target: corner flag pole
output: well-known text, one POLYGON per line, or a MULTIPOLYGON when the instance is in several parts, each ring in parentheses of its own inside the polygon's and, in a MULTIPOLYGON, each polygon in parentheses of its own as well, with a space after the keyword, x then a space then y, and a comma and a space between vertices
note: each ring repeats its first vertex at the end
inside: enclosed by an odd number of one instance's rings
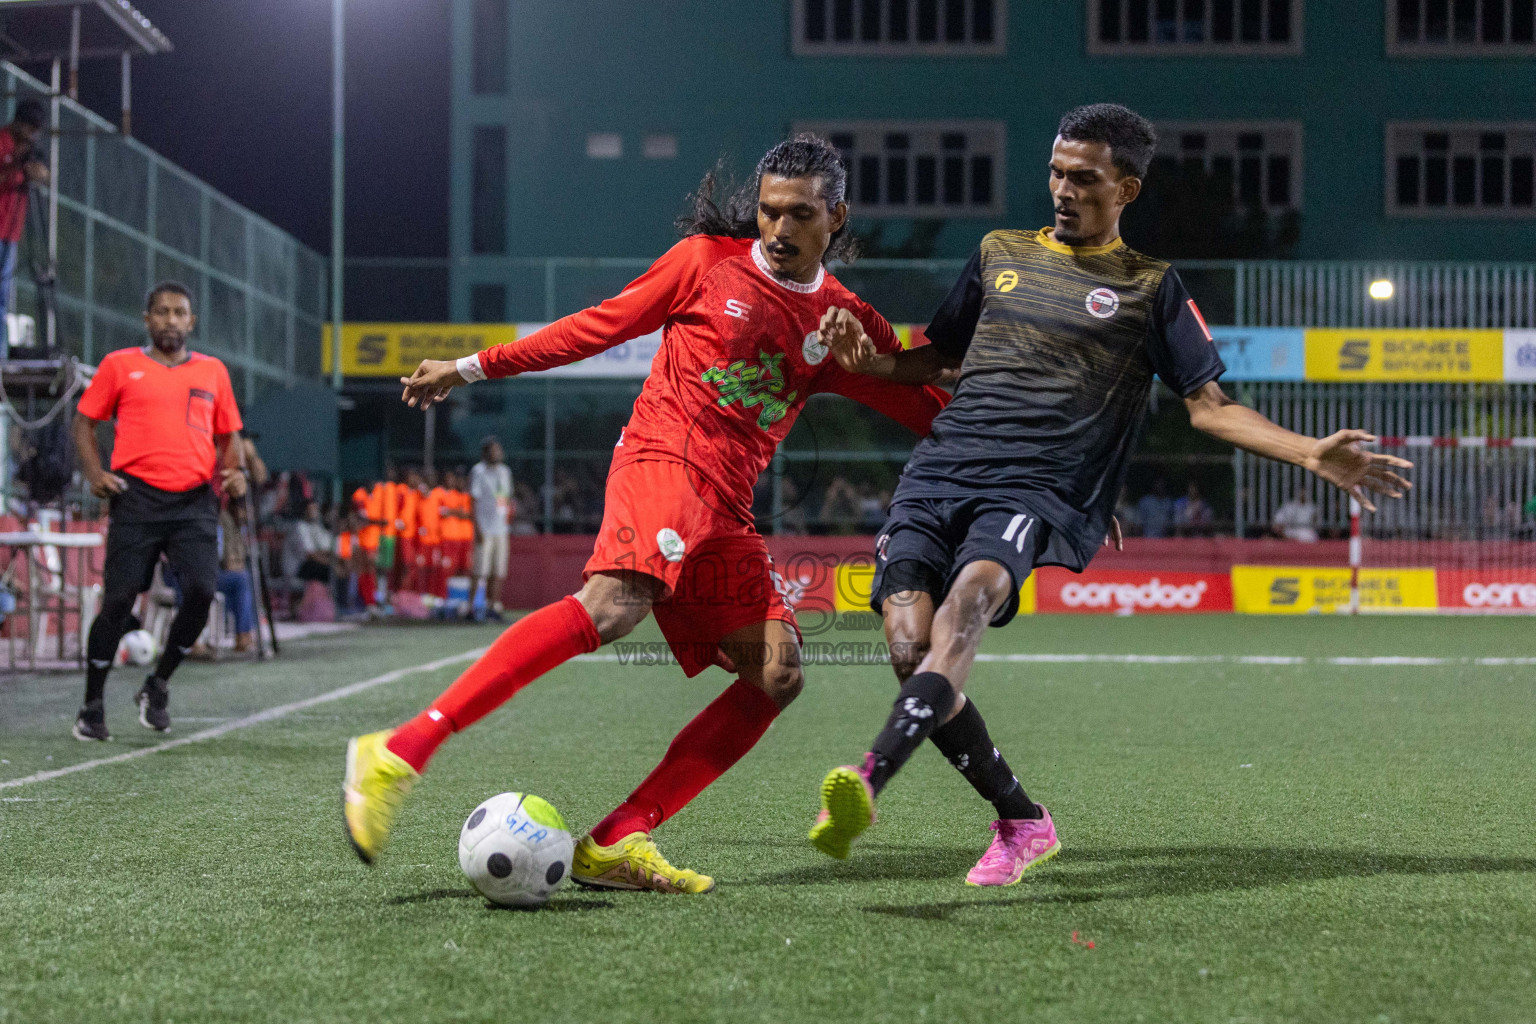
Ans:
POLYGON ((1349 501, 1350 525, 1349 550, 1350 571, 1350 592, 1349 611, 1352 615, 1360 613, 1359 577, 1362 560, 1362 540, 1360 526, 1362 508, 1357 498, 1351 497, 1349 501))

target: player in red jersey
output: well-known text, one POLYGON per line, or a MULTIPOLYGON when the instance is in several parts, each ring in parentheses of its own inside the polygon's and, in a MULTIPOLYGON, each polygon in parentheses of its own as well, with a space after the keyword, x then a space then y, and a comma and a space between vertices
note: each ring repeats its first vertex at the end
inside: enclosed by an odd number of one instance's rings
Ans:
POLYGON ((901 348, 890 325, 825 271, 823 262, 846 238, 845 172, 834 147, 813 136, 798 136, 775 147, 758 163, 755 182, 720 210, 712 200, 713 178, 705 178, 687 235, 619 295, 512 343, 452 362, 426 361, 404 385, 407 404, 423 408, 464 383, 566 365, 661 328, 664 337, 630 420, 618 439, 607 484, 604 517, 581 591, 520 619, 430 707, 400 728, 354 739, 349 746, 344 808, 351 841, 362 859, 371 862, 386 840, 397 807, 442 741, 497 708, 524 685, 572 657, 622 637, 653 612, 683 670, 691 676, 716 663, 740 676, 676 736, 659 766, 578 845, 571 874, 578 883, 610 888, 702 893, 714 887, 712 878, 668 864, 649 835, 744 755, 802 688, 798 629, 751 512, 753 486, 811 394, 833 392, 852 398, 923 434, 948 397, 936 388, 901 385, 844 371, 817 338, 819 319, 832 306, 847 306, 883 353, 901 348))

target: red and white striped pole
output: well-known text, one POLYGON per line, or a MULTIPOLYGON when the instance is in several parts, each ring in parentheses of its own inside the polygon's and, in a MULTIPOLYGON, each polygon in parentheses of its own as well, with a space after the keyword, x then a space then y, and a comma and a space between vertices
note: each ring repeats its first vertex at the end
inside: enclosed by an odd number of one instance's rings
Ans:
POLYGON ((1358 500, 1352 496, 1349 500, 1350 526, 1349 545, 1350 580, 1350 592, 1349 611, 1351 615, 1359 614, 1360 606, 1359 577, 1363 554, 1360 522, 1362 509, 1358 500))

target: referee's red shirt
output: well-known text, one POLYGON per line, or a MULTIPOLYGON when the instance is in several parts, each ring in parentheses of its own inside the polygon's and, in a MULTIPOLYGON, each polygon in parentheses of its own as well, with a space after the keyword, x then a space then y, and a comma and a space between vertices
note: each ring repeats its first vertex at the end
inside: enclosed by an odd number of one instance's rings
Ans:
POLYGON ((209 482, 216 470, 215 436, 236 432, 243 427, 226 367, 218 358, 192 352, 186 361, 170 368, 146 355, 140 347, 114 351, 105 357, 77 406, 78 412, 95 420, 115 419, 115 439, 110 469, 125 472, 163 491, 184 492, 209 482))

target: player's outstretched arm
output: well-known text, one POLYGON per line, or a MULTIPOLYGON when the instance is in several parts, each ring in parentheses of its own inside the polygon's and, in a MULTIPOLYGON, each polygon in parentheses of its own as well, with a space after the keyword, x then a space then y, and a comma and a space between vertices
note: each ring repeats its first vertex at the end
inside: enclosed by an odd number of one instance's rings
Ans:
POLYGON ((435 403, 443 401, 454 387, 462 386, 468 382, 460 372, 456 361, 440 360, 424 360, 410 378, 399 378, 403 386, 402 400, 410 407, 425 409, 435 403))
POLYGON ((1320 440, 1289 431, 1228 397, 1213 380, 1184 398, 1193 427, 1258 455, 1300 466, 1355 497, 1367 510, 1376 511, 1368 492, 1399 499, 1413 484, 1392 469, 1412 469, 1413 463, 1394 456, 1363 451, 1358 445, 1375 441, 1376 437, 1362 430, 1342 430, 1320 440))
POLYGON ((851 373, 859 373, 903 384, 923 385, 937 382, 945 370, 959 363, 950 364, 932 345, 889 353, 880 353, 856 316, 850 311, 841 307, 830 307, 823 316, 818 332, 821 341, 826 344, 842 368, 851 373))

